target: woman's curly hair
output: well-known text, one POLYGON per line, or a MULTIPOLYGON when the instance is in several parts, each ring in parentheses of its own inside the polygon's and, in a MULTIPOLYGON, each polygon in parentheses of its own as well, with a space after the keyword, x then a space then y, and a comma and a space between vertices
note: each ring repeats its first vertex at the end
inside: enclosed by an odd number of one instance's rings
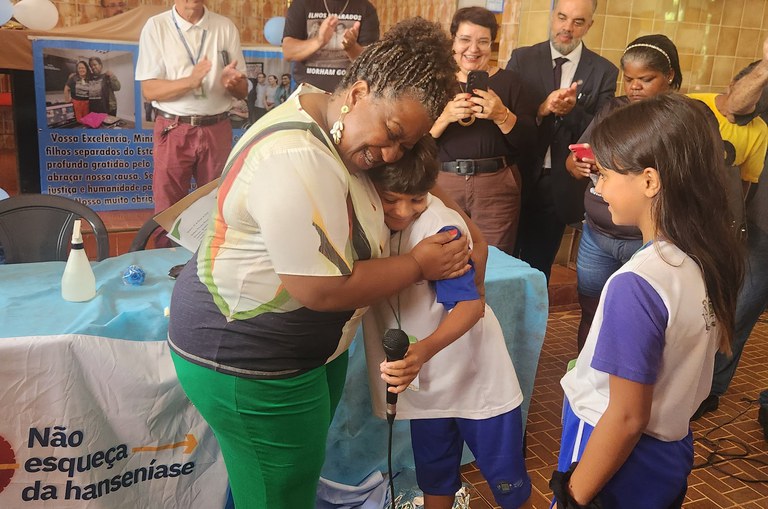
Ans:
POLYGON ((357 59, 352 62, 335 93, 343 91, 359 80, 366 81, 375 97, 381 97, 391 99, 407 96, 419 101, 425 108, 433 120, 437 118, 451 97, 456 81, 457 66, 452 55, 452 43, 439 24, 430 22, 420 17, 415 17, 396 23, 378 42, 368 45, 357 59))

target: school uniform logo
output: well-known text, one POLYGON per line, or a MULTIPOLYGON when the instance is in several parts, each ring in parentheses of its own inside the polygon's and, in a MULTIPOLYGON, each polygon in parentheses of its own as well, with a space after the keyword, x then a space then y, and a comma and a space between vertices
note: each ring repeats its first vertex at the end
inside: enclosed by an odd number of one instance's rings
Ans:
POLYGON ((707 331, 708 331, 716 325, 716 318, 713 306, 710 300, 707 298, 702 301, 703 308, 702 315, 705 322, 705 327, 707 331))

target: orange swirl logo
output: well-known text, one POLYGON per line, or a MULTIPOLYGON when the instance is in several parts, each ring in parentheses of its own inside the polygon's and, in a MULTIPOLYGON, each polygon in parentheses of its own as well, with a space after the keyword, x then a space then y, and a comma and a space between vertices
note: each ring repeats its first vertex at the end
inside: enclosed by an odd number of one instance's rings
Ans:
POLYGON ((6 439, 0 436, 0 492, 2 492, 10 483, 16 469, 18 469, 20 465, 16 461, 14 450, 6 439))

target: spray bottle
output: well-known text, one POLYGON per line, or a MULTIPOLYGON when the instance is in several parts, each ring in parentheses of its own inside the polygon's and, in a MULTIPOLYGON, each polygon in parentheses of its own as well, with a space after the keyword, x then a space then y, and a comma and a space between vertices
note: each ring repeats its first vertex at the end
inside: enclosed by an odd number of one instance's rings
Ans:
POLYGON ((81 232, 81 219, 74 220, 71 248, 61 281, 61 290, 63 299, 73 302, 81 302, 91 300, 95 295, 95 277, 89 261, 85 252, 81 232))

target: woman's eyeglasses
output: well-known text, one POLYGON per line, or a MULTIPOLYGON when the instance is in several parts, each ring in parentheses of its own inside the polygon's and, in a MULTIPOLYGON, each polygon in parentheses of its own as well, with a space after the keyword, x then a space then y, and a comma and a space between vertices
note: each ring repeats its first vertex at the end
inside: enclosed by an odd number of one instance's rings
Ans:
POLYGON ((476 39, 472 39, 468 37, 463 37, 459 36, 455 38, 456 43, 462 46, 469 46, 474 42, 479 48, 484 49, 490 48, 492 41, 486 38, 476 39))

